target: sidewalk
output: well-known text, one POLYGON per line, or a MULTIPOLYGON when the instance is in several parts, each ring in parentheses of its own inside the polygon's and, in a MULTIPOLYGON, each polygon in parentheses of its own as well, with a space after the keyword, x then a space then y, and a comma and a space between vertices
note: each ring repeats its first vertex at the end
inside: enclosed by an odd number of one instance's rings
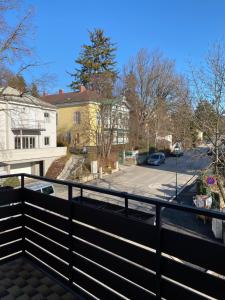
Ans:
MULTIPOLYGON (((197 215, 188 212, 176 211, 172 209, 165 209, 163 212, 163 223, 166 228, 182 232, 187 234, 196 235, 204 238, 216 240, 215 239, 211 229, 211 221, 204 224, 202 220, 197 219, 197 215)), ((195 182, 191 185, 186 187, 178 196, 177 204, 178 203, 191 206, 193 205, 193 198, 196 194, 195 190, 195 182)), ((176 203, 176 199, 172 201, 176 203)))

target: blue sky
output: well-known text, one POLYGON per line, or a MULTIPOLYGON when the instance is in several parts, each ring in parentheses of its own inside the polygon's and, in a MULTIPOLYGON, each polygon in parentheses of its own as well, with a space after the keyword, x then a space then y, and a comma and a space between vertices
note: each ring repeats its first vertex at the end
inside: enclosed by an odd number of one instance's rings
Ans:
POLYGON ((88 0, 84 1, 76 0, 26 0, 27 5, 32 4, 36 9, 34 24, 36 28, 36 34, 34 44, 35 52, 42 62, 50 62, 47 66, 39 70, 35 70, 32 74, 49 71, 57 77, 56 83, 51 87, 50 92, 55 92, 61 88, 69 92, 67 85, 71 82, 71 78, 65 71, 71 72, 75 69, 74 59, 78 56, 82 44, 88 43, 88 35, 87 31, 96 28, 102 28, 105 32, 117 46, 117 54, 118 70, 121 70, 123 65, 127 63, 130 57, 135 55, 140 48, 146 48, 150 50, 159 49, 168 57, 176 60, 178 72, 186 72, 189 59, 197 65, 204 56, 210 44, 220 39, 225 39, 225 0, 129 0, 114 0, 110 1, 96 0, 88 0))

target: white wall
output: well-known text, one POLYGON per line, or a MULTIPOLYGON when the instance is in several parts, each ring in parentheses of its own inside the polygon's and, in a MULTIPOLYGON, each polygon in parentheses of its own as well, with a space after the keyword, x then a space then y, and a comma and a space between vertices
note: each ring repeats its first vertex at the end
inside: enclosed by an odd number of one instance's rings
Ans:
POLYGON ((9 104, 9 107, 4 109, 1 113, 1 124, 1 129, 0 136, 2 141, 5 140, 3 149, 15 149, 14 140, 16 132, 12 130, 13 127, 16 128, 20 127, 37 128, 37 126, 41 126, 43 130, 31 130, 28 134, 36 137, 36 148, 41 148, 56 147, 56 110, 43 107, 37 107, 24 104, 9 104), (44 145, 44 137, 50 137, 50 144, 47 146, 44 145), (45 123, 44 112, 49 113, 49 123, 45 123), (7 148, 6 140, 7 135, 9 140, 7 148), (8 120, 8 136, 7 133, 7 118, 8 120))
POLYGON ((44 175, 52 162, 59 157, 66 155, 66 147, 56 147, 56 108, 52 107, 45 107, 33 104, 22 103, 23 99, 21 96, 21 103, 11 101, 7 102, 0 99, 0 161, 7 165, 3 168, 6 169, 10 172, 10 166, 12 166, 12 173, 22 164, 36 174, 36 168, 29 167, 42 161, 44 162, 44 175), (15 149, 15 137, 20 136, 20 132, 24 134, 21 136, 30 136, 35 137, 35 149, 15 149), (50 145, 44 145, 44 137, 50 137, 50 145), (43 113, 49 113, 49 121, 47 123, 43 113), (21 127, 21 128, 25 129, 21 132, 17 129, 21 127), (42 130, 36 130, 41 127, 42 130))

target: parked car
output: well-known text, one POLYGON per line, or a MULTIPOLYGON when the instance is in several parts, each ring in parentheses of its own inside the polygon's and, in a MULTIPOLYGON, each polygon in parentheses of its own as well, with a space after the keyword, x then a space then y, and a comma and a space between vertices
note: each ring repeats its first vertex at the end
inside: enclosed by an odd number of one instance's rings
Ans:
POLYGON ((54 186, 50 183, 38 182, 34 182, 36 183, 27 184, 26 183, 25 188, 38 192, 49 195, 54 196, 55 194, 54 186))
POLYGON ((173 156, 183 156, 184 154, 183 147, 182 149, 181 143, 176 143, 173 148, 172 153, 173 156))
POLYGON ((160 152, 156 153, 154 153, 149 156, 147 160, 147 164, 152 165, 158 166, 162 164, 163 163, 165 163, 165 154, 160 152))

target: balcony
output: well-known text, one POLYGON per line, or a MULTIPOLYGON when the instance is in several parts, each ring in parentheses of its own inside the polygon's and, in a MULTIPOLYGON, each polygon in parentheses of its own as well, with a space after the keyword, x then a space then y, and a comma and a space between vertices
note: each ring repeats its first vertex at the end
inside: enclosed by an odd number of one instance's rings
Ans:
POLYGON ((22 120, 16 119, 11 121, 11 129, 14 130, 32 130, 45 131, 45 123, 44 121, 28 119, 20 119, 22 120))
MULTIPOLYGON (((44 293, 48 294, 48 286, 56 286, 54 290, 61 290, 63 294, 49 299, 81 299, 97 299, 150 299, 184 300, 201 299, 224 299, 225 291, 225 265, 224 261, 225 251, 225 246, 221 243, 166 228, 162 221, 163 209, 168 208, 177 213, 183 211, 193 214, 203 215, 225 220, 225 214, 218 212, 195 208, 120 192, 98 188, 86 185, 49 179, 31 175, 17 174, 21 179, 21 189, 5 189, 0 192, 0 242, 1 246, 0 287, 5 286, 5 293, 11 296, 15 291, 19 292, 23 291, 25 299, 32 299, 29 294, 44 293), (48 181, 65 186, 68 191, 68 199, 64 200, 57 197, 42 194, 26 189, 24 185, 25 178, 48 181), (87 191, 98 194, 124 198, 124 207, 108 204, 85 196, 87 191), (145 203, 155 207, 155 215, 142 214, 129 208, 132 201, 145 203), (32 289, 23 289, 24 276, 28 278, 30 273, 32 289), (45 279, 40 287, 41 275, 45 279), (38 269, 39 275, 32 274, 38 269), (10 289, 12 280, 15 285, 10 289), (63 298, 66 293, 68 298, 63 298)), ((14 177, 10 175, 1 178, 14 177)), ((48 299, 42 294, 43 298, 37 299, 48 299)))

